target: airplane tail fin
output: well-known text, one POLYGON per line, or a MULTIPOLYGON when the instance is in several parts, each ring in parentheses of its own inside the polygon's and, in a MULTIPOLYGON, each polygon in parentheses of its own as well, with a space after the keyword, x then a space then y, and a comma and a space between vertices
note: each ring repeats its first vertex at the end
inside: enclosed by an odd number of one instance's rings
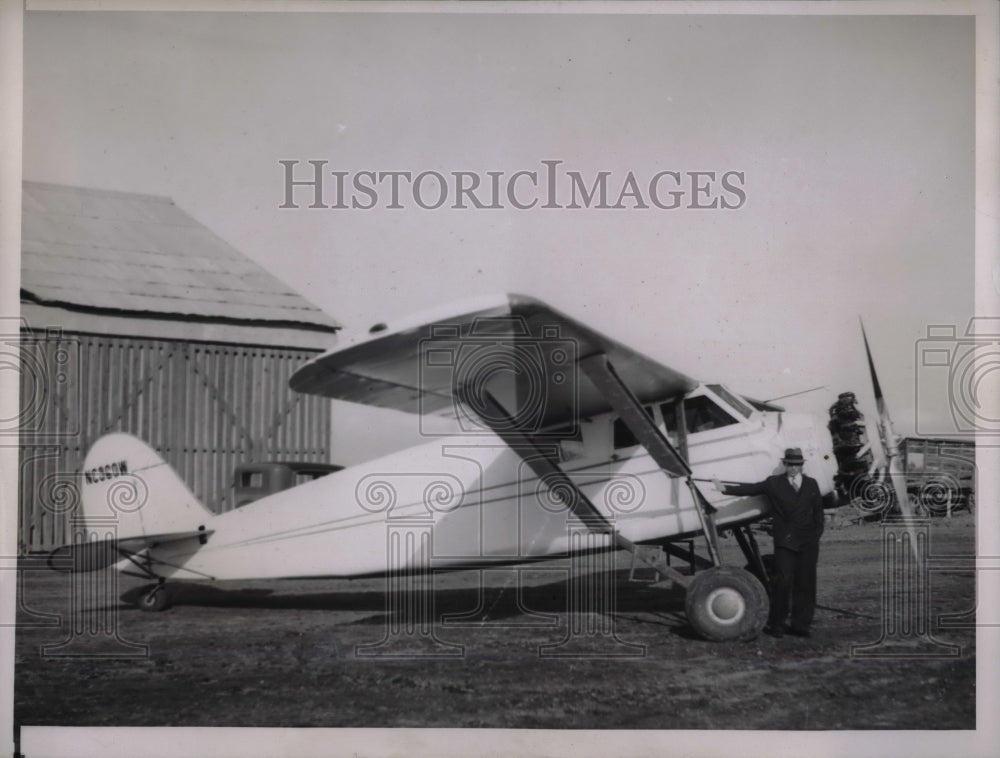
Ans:
POLYGON ((204 531, 206 522, 214 514, 202 505, 175 472, 150 446, 128 434, 114 433, 102 437, 93 444, 85 458, 81 480, 81 508, 90 539, 139 540, 152 544, 158 538, 175 539, 204 531))

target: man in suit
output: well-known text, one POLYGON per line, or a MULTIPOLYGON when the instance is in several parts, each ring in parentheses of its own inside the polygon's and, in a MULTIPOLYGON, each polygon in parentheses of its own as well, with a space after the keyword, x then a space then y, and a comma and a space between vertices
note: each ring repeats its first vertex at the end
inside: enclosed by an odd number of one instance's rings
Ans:
POLYGON ((822 498, 817 481, 802 474, 804 459, 800 448, 788 448, 783 458, 785 473, 769 477, 764 482, 724 485, 715 479, 716 488, 727 495, 767 495, 772 507, 773 533, 776 575, 773 580, 770 612, 765 632, 779 638, 784 635, 786 618, 791 610, 791 622, 786 631, 796 636, 809 637, 816 601, 818 552, 824 521, 822 498))

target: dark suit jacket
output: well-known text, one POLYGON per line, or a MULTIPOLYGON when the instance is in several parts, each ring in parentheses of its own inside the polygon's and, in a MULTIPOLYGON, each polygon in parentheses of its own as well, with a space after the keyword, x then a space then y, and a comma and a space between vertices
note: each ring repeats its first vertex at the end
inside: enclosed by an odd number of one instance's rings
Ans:
POLYGON ((807 545, 818 543, 824 527, 824 514, 822 498, 816 479, 803 475, 799 491, 795 491, 785 474, 778 474, 758 483, 726 485, 723 490, 726 494, 739 495, 766 495, 772 504, 774 546, 798 550, 807 545))

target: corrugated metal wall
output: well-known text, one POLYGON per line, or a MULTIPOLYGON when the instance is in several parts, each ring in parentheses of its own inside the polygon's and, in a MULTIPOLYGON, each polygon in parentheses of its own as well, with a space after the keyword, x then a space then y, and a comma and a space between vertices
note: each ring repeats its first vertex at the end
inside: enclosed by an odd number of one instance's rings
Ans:
POLYGON ((232 508, 233 467, 242 462, 279 459, 329 463, 330 402, 323 398, 294 393, 287 387, 290 375, 314 354, 310 351, 99 336, 52 334, 27 335, 21 340, 20 541, 24 550, 48 549, 69 542, 69 517, 79 499, 78 474, 88 447, 99 437, 113 431, 126 431, 146 441, 165 458, 206 506, 218 512, 232 508))

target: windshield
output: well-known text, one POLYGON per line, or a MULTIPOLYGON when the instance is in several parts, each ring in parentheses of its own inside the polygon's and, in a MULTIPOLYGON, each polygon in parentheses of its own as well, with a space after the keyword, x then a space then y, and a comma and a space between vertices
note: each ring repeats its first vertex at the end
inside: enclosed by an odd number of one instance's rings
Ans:
MULTIPOLYGON (((738 423, 737 419, 713 399, 705 394, 683 399, 685 427, 687 433, 696 433, 711 430, 738 423)), ((668 435, 676 436, 678 429, 677 415, 678 401, 670 404, 661 404, 661 410, 668 435)))
POLYGON ((751 407, 721 385, 715 384, 708 384, 708 389, 715 393, 734 409, 741 413, 745 417, 749 417, 752 412, 751 407))

